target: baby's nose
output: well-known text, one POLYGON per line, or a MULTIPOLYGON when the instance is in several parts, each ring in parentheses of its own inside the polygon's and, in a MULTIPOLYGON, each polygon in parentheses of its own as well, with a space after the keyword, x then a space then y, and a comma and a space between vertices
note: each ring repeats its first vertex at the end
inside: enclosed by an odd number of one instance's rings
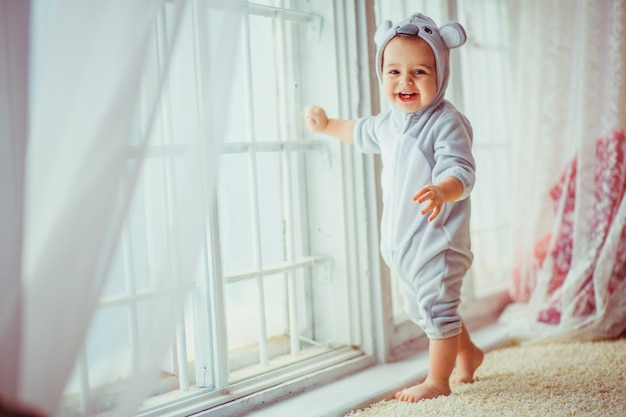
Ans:
POLYGON ((413 84, 413 80, 409 74, 403 74, 405 75, 401 76, 400 81, 403 85, 411 85, 413 84))

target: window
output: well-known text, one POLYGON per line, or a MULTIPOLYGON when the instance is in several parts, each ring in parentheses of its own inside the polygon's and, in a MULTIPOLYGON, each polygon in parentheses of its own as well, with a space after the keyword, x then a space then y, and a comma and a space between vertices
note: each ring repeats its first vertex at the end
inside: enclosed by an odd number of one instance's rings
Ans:
MULTIPOLYGON (((348 147, 335 140, 307 135, 302 124, 302 109, 311 100, 320 100, 333 112, 347 117, 354 113, 355 104, 345 98, 354 96, 346 62, 358 54, 346 47, 348 28, 339 23, 344 19, 355 20, 354 11, 329 0, 311 3, 293 2, 293 7, 278 7, 275 2, 250 3, 240 34, 229 34, 240 39, 242 55, 233 67, 219 69, 234 73, 227 134, 222 141, 214 208, 210 212, 202 260, 195 271, 184 314, 162 368, 158 384, 140 412, 144 416, 198 412, 334 365, 348 363, 352 370, 372 363, 372 336, 365 298, 369 291, 369 277, 378 267, 369 255, 375 242, 375 212, 366 204, 365 162, 348 147)), ((153 134, 110 276, 82 356, 67 390, 67 415, 104 411, 115 403, 114 385, 127 377, 150 348, 145 342, 145 316, 150 313, 144 301, 164 296, 153 289, 153 274, 162 266, 163 242, 173 238, 168 227, 173 210, 185 185, 181 181, 181 158, 199 117, 197 104, 203 84, 202 49, 225 34, 208 30, 211 14, 219 13, 219 2, 192 1, 182 9, 176 1, 167 3, 155 24, 153 44, 143 81, 145 99, 156 87, 165 70, 168 78, 153 134), (91 405, 91 392, 111 388, 110 403, 91 405), (111 340, 124 341, 113 370, 109 361, 111 340), (166 68, 166 44, 177 43, 170 67, 166 68)), ((146 106, 136 117, 136 135, 140 138, 151 114, 146 106)), ((137 149, 129 149, 129 174, 134 167, 137 149)))
MULTIPOLYGON (((227 132, 221 150, 214 207, 206 215, 210 220, 192 287, 187 289, 187 303, 156 388, 141 410, 141 416, 192 414, 236 400, 305 375, 310 379, 298 382, 301 390, 323 376, 318 371, 334 366, 330 378, 376 363, 375 358, 397 357, 396 350, 420 337, 420 332, 401 312, 401 296, 378 255, 376 158, 357 154, 351 147, 336 140, 305 133, 301 113, 306 104, 321 103, 334 116, 353 119, 385 104, 372 102, 368 49, 373 28, 366 24, 373 2, 347 4, 335 0, 250 2, 240 34, 208 30, 210 17, 217 13, 212 2, 190 1, 177 27, 177 0, 167 3, 156 24, 153 45, 144 77, 145 95, 151 94, 165 66, 164 47, 179 27, 177 55, 169 71, 166 95, 157 114, 158 122, 110 274, 110 278, 81 357, 67 390, 66 415, 82 415, 88 410, 105 411, 111 404, 88 405, 91 391, 107 389, 128 375, 150 348, 144 341, 145 299, 160 297, 151 286, 153 272, 160 267, 161 244, 169 238, 168 221, 182 187, 180 156, 185 150, 187 138, 201 116, 197 109, 203 78, 208 76, 203 67, 202 49, 229 36, 241 39, 241 58, 233 67, 217 68, 234 73, 227 132), (118 353, 114 371, 104 359, 110 339, 124 340, 126 348, 118 353)), ((507 56, 505 27, 491 30, 507 4, 489 0, 473 0, 471 6, 423 2, 424 11, 440 23, 457 14, 469 30, 471 40, 456 60, 448 93, 474 124, 480 181, 474 194, 474 235, 476 261, 466 283, 467 310, 474 311, 485 290, 503 284, 507 228, 506 207, 491 212, 494 195, 506 195, 507 176, 491 174, 505 170, 509 146, 504 123, 494 124, 493 112, 506 108, 503 95, 486 98, 478 92, 499 73, 507 72, 500 66, 507 56), (490 60, 489 73, 481 66, 490 60)), ((376 2, 376 16, 401 20, 409 13, 400 2, 376 2)), ((144 129, 151 110, 146 108, 136 116, 137 136, 144 129)), ((129 149, 128 168, 132 170, 136 150, 129 149)))
POLYGON ((505 285, 510 273, 508 268, 511 264, 509 247, 511 221, 510 217, 512 196, 511 189, 511 133, 508 128, 511 124, 510 106, 511 76, 511 56, 510 29, 508 25, 509 3, 492 0, 459 1, 458 17, 466 24, 470 40, 460 51, 460 63, 456 69, 461 75, 460 85, 456 85, 455 95, 460 96, 460 105, 473 124, 475 141, 474 150, 478 168, 478 179, 473 195, 473 214, 472 233, 474 250, 477 255, 472 269, 472 290, 478 297, 505 285))

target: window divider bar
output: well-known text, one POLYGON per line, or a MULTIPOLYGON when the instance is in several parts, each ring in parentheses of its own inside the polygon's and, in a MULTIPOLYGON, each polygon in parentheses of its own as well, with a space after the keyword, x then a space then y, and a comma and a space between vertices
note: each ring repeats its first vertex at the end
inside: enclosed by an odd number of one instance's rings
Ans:
MULTIPOLYGON (((252 150, 256 153, 273 152, 291 152, 314 151, 318 152, 322 158, 322 168, 330 168, 330 152, 328 142, 322 139, 308 139, 306 140, 268 141, 228 142, 221 144, 220 152, 223 154, 230 154, 247 153, 252 150)), ((145 150, 145 158, 161 158, 166 156, 175 157, 183 157, 186 150, 186 145, 173 144, 167 145, 155 145, 147 146, 145 150)), ((130 159, 137 158, 141 152, 138 147, 130 147, 128 157, 130 159)))
POLYGON ((150 289, 138 290, 134 293, 119 294, 103 297, 99 303, 100 307, 109 307, 119 305, 126 305, 132 301, 136 301, 147 300, 160 297, 168 297, 174 294, 181 293, 189 293, 193 288, 194 284, 191 283, 183 287, 177 286, 164 286, 157 289, 150 289))
MULTIPOLYGON (((196 306, 197 316, 193 326, 201 324, 206 335, 196 339, 195 360, 196 387, 208 388, 216 392, 224 392, 228 390, 229 384, 228 355, 228 337, 223 279, 223 271, 221 247, 220 224, 218 215, 219 209, 219 174, 216 169, 215 187, 211 196, 206 196, 211 200, 207 226, 205 232, 203 261, 204 265, 204 278, 196 285, 200 290, 196 306)), ((210 2, 195 0, 189 3, 193 9, 195 73, 199 91, 206 92, 210 83, 207 79, 210 65, 210 56, 205 44, 211 37, 209 13, 211 7, 210 2)), ((173 156, 184 155, 186 150, 184 145, 170 145, 163 147, 154 147, 147 150, 146 154, 149 158, 155 152, 163 152, 173 156)), ((196 95, 196 110, 200 115, 206 106, 204 94, 196 95)), ((201 143, 203 164, 212 163, 211 157, 208 162, 205 156, 209 154, 204 147, 213 140, 209 138, 201 143)), ((196 329, 196 335, 200 332, 196 329)))
POLYGON ((319 42, 322 24, 322 17, 315 14, 283 8, 251 3, 250 3, 248 5, 248 11, 250 15, 262 16, 284 21, 287 20, 295 22, 307 23, 307 40, 312 43, 316 43, 319 42))
POLYGON ((227 142, 222 145, 222 153, 243 153, 247 152, 251 149, 253 149, 257 152, 306 151, 307 150, 328 151, 328 144, 326 140, 318 139, 309 139, 305 140, 266 141, 242 142, 227 142))
POLYGON ((88 415, 90 410, 89 409, 89 399, 91 394, 91 390, 89 378, 89 370, 86 349, 86 347, 83 347, 79 354, 78 362, 79 378, 79 393, 80 403, 81 409, 84 415, 88 415))
POLYGON ((270 6, 252 3, 248 3, 248 8, 249 14, 254 15, 275 18, 283 18, 283 19, 301 22, 312 22, 316 19, 320 19, 320 16, 310 13, 292 10, 284 8, 270 6))
POLYGON ((209 350, 212 352, 213 360, 212 368, 214 386, 217 391, 227 389, 228 385, 228 335, 226 326, 224 293, 223 286, 223 271, 221 261, 221 246, 219 232, 219 220, 217 216, 218 206, 218 199, 214 198, 213 205, 210 215, 210 222, 207 248, 211 248, 211 258, 212 262, 208 264, 209 270, 208 300, 212 300, 208 303, 209 313, 209 322, 214 334, 210 337, 212 345, 209 350))
MULTIPOLYGON (((132 256, 131 252, 132 242, 132 236, 127 226, 122 232, 122 240, 121 238, 123 265, 126 289, 128 293, 133 297, 136 293, 136 279, 132 262, 132 256)), ((140 361, 139 342, 138 305, 134 297, 127 303, 127 318, 129 326, 129 338, 130 342, 133 368, 136 369, 139 365, 140 361)))
MULTIPOLYGON (((295 236, 296 221, 294 217, 294 207, 293 167, 291 155, 283 152, 280 156, 282 168, 281 172, 283 187, 282 200, 285 228, 284 234, 285 238, 285 253, 287 262, 293 262, 295 258, 296 243, 295 236)), ((288 322, 290 339, 290 351, 292 355, 297 355, 300 351, 300 334, 297 301, 297 286, 295 270, 291 269, 287 273, 288 322)), ((277 34, 277 62, 282 64, 277 66, 277 78, 284 80, 288 80, 286 41, 286 30, 284 20, 279 20, 275 26, 277 34)), ((279 112, 281 117, 288 118, 287 110, 290 106, 287 92, 284 84, 279 84, 279 112)), ((280 138, 285 139, 291 136, 286 123, 280 123, 280 138)))
POLYGON ((187 364, 188 359, 187 358, 186 337, 185 326, 185 321, 183 317, 177 327, 176 340, 177 345, 176 348, 177 352, 178 368, 178 372, 179 390, 184 392, 189 390, 189 380, 187 364))
MULTIPOLYGON (((249 195, 250 207, 254 266, 259 270, 262 265, 262 245, 260 228, 259 197, 258 175, 256 151, 255 147, 248 147, 248 180, 250 191, 249 195)), ((253 92, 252 77, 251 49, 249 16, 245 16, 245 21, 243 25, 243 54, 246 88, 245 92, 247 137, 249 143, 257 142, 254 129, 254 109, 251 91, 253 92)), ((259 361, 262 366, 269 366, 269 353, 267 335, 267 325, 264 282, 260 276, 257 280, 258 316, 259 361)))
POLYGON ((232 284, 238 282, 254 279, 258 277, 264 277, 290 271, 309 266, 314 266, 327 261, 330 260, 330 257, 322 256, 311 256, 298 259, 291 262, 285 262, 260 269, 236 273, 226 274, 223 277, 225 284, 232 284))

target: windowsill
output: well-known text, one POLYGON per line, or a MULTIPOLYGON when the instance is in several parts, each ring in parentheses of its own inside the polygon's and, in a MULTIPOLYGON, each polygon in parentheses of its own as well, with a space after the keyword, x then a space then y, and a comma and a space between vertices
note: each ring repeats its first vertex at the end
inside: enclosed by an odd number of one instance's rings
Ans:
MULTIPOLYGON (((283 400, 246 415, 257 417, 277 417, 298 415, 300 417, 319 417, 323 416, 334 417, 343 416, 353 410, 366 407, 383 399, 391 398, 396 391, 407 386, 413 385, 416 381, 424 378, 427 372, 428 360, 427 351, 397 362, 377 365, 304 393, 283 400)), ((472 340, 486 352, 510 343, 502 327, 497 324, 491 324, 472 332, 472 340)))
POLYGON ((338 375, 353 374, 374 365, 374 359, 365 355, 358 349, 347 347, 340 347, 331 352, 322 355, 316 360, 297 364, 293 367, 288 365, 260 378, 253 378, 232 384, 228 389, 208 392, 204 389, 193 389, 183 392, 174 389, 158 398, 153 397, 144 403, 145 410, 138 415, 145 417, 175 417, 184 416, 223 417, 242 416, 251 411, 290 397, 338 378, 338 375))

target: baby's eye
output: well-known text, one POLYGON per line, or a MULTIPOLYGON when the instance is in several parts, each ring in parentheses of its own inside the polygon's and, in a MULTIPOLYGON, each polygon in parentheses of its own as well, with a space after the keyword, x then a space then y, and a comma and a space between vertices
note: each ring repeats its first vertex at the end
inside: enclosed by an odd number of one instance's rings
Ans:
POLYGON ((392 75, 396 75, 400 73, 399 72, 398 70, 390 70, 388 73, 388 74, 392 75))
POLYGON ((416 69, 418 70, 414 70, 414 74, 417 75, 422 75, 426 73, 425 71, 421 69, 416 69))

